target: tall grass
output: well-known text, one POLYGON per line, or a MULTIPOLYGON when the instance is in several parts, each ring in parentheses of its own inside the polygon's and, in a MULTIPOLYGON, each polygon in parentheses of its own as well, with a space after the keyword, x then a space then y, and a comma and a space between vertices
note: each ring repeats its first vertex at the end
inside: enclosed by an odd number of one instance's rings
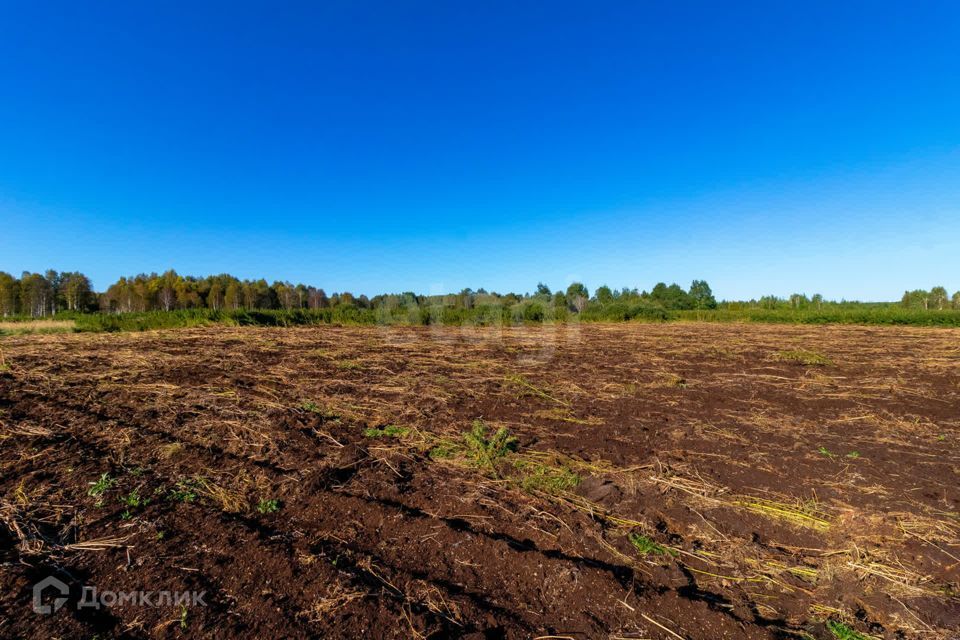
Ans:
POLYGON ((320 324, 375 324, 377 320, 373 310, 340 307, 335 309, 303 310, 220 310, 200 309, 122 313, 81 314, 75 319, 77 331, 141 331, 154 329, 177 328, 213 325, 242 326, 290 326, 320 324))
MULTIPOLYGON (((645 302, 631 303, 617 301, 603 305, 591 304, 580 314, 536 300, 526 300, 513 305, 479 305, 471 309, 442 306, 379 308, 369 309, 350 306, 316 309, 272 310, 221 310, 199 309, 121 313, 58 313, 55 321, 45 321, 57 330, 105 332, 134 331, 214 325, 243 326, 364 325, 401 325, 506 326, 560 322, 614 322, 631 321, 654 322, 681 321, 780 323, 787 324, 849 324, 960 327, 960 311, 909 309, 893 304, 862 304, 854 303, 825 305, 822 309, 758 308, 752 307, 705 310, 668 310, 645 302)), ((13 321, 0 326, 0 335, 25 332, 34 323, 13 321)))
POLYGON ((672 319, 717 322, 748 322, 802 324, 844 324, 933 326, 960 327, 960 310, 929 310, 905 308, 897 305, 871 304, 828 305, 821 309, 767 309, 755 308, 733 309, 722 309, 702 311, 679 311, 671 312, 672 319))
POLYGON ((71 320, 64 320, 59 319, 19 319, 15 321, 0 321, 0 336, 13 335, 32 333, 53 333, 70 332, 75 329, 75 323, 71 320))

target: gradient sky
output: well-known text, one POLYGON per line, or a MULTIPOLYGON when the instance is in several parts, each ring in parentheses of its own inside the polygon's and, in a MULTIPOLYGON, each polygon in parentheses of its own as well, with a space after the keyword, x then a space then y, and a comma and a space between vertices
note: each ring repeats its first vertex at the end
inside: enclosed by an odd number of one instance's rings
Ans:
POLYGON ((121 275, 175 268, 185 274, 221 273, 307 282, 331 291, 436 293, 465 287, 529 291, 541 280, 556 289, 578 278, 587 284, 649 288, 655 283, 706 278, 722 299, 802 292, 866 300, 898 299, 905 288, 960 287, 960 3, 954 2, 469 2, 0 2, 0 271, 82 270, 102 289, 121 275))

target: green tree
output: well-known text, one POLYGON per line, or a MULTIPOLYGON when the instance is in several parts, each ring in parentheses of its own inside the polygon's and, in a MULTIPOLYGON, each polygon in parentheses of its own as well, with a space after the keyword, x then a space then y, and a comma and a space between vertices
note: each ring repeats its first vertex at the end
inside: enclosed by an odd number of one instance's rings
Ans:
POLYGON ((210 287, 209 291, 206 298, 207 303, 207 307, 213 310, 219 310, 223 308, 225 303, 225 297, 221 285, 217 282, 213 282, 210 287))
POLYGON ((296 285, 295 290, 297 298, 297 308, 301 309, 306 307, 309 296, 309 290, 306 285, 301 283, 296 285))
POLYGON ((780 306, 782 302, 780 298, 774 295, 767 295, 761 297, 757 303, 761 308, 766 309, 775 309, 780 306))
POLYGON ((820 293, 813 294, 812 301, 819 311, 822 307, 823 301, 823 297, 820 293))
POLYGON ((114 312, 125 311, 124 306, 124 302, 127 292, 127 281, 126 277, 121 276, 118 281, 112 284, 103 295, 105 309, 114 312))
POLYGON ((46 316, 52 309, 51 304, 53 296, 53 291, 49 282, 43 275, 36 273, 23 272, 20 281, 21 311, 34 317, 46 316))
POLYGON ((62 275, 55 270, 46 270, 44 277, 47 283, 49 294, 49 300, 46 301, 46 307, 51 314, 55 314, 59 308, 58 302, 61 295, 62 275))
POLYGON ((19 282, 11 274, 4 272, 0 272, 0 315, 6 317, 15 315, 17 311, 17 305, 19 294, 19 282))
POLYGON ((241 291, 239 283, 235 281, 231 281, 227 286, 224 295, 224 304, 227 309, 238 309, 241 303, 241 291))
POLYGON ((244 281, 242 286, 243 296, 243 306, 247 309, 269 309, 276 308, 274 293, 265 280, 261 279, 256 281, 244 281))
POLYGON ((930 292, 918 289, 911 291, 906 291, 903 296, 901 302, 902 306, 909 308, 919 308, 928 309, 930 302, 930 292))
POLYGON ((201 306, 201 301, 199 293, 197 291, 196 282, 191 278, 180 278, 176 286, 176 302, 179 307, 185 309, 199 307, 201 306))
POLYGON ((578 282, 573 282, 567 289, 566 294, 566 298, 569 304, 579 313, 583 311, 589 298, 589 291, 585 285, 578 282))
POLYGON ((716 300, 708 283, 703 280, 693 280, 690 286, 688 294, 696 309, 712 309, 716 308, 717 304, 716 300))
POLYGON ((162 310, 169 311, 173 309, 177 303, 177 291, 179 287, 181 278, 174 270, 169 270, 162 275, 160 279, 158 295, 159 295, 159 303, 162 310))
POLYGON ((941 286, 935 286, 930 291, 930 304, 938 310, 943 310, 945 307, 949 300, 947 290, 941 286))
POLYGON ((952 299, 952 307, 956 310, 960 310, 960 291, 958 291, 953 294, 952 299))
POLYGON ((666 309, 694 309, 694 303, 690 295, 675 283, 668 286, 665 283, 661 282, 655 285, 650 294, 651 298, 662 305, 666 309))
POLYGON ((614 297, 612 290, 607 285, 602 285, 596 289, 594 294, 597 301, 601 304, 607 304, 613 301, 614 297))
POLYGON ((67 309, 73 311, 81 310, 90 306, 90 301, 92 297, 92 286, 90 280, 83 274, 78 272, 76 273, 63 273, 61 283, 61 292, 67 309))
POLYGON ((464 288, 457 296, 457 301, 456 303, 459 308, 468 309, 474 309, 475 297, 473 291, 469 288, 464 288))
POLYGON ((242 285, 242 306, 247 309, 252 309, 256 308, 257 296, 254 284, 248 281, 244 281, 242 285))
POLYGON ((289 310, 296 306, 296 292, 292 284, 288 282, 275 282, 271 287, 275 294, 282 308, 289 310))
POLYGON ((325 308, 329 306, 329 300, 325 291, 322 289, 312 289, 308 297, 308 303, 310 308, 317 309, 325 308))

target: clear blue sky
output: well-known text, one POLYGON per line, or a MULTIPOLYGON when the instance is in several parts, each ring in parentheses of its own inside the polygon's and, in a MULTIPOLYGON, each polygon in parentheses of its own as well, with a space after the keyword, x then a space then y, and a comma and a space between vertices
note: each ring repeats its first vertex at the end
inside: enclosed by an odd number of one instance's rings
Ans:
POLYGON ((579 278, 589 286, 638 286, 705 277, 723 299, 803 292, 869 300, 898 298, 905 288, 960 285, 960 2, 491 2, 348 2, 4 2, 0 7, 0 270, 83 270, 101 290, 121 275, 175 268, 182 273, 285 279, 359 293, 411 290, 427 293, 472 288, 527 291, 542 280, 555 289, 579 278))

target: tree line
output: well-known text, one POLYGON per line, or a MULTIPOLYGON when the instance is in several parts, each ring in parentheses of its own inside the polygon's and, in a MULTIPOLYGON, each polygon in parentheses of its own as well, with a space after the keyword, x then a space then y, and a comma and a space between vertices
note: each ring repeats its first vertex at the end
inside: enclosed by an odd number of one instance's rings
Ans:
MULTIPOLYGON (((25 272, 18 278, 0 271, 0 316, 46 317, 65 311, 79 312, 121 313, 205 309, 214 311, 355 309, 373 310, 395 316, 431 309, 443 309, 479 313, 486 309, 507 309, 510 319, 536 321, 565 318, 568 313, 594 319, 628 319, 645 315, 655 318, 659 311, 728 310, 821 310, 826 305, 849 304, 827 301, 820 295, 794 294, 786 298, 767 296, 747 301, 718 303, 707 281, 695 280, 686 289, 677 284, 657 283, 650 291, 633 288, 612 289, 604 284, 592 292, 582 283, 576 282, 555 292, 541 282, 532 293, 504 293, 468 288, 456 293, 440 295, 421 295, 411 292, 378 295, 371 298, 349 292, 335 292, 329 295, 321 288, 292 282, 240 279, 228 274, 197 277, 180 275, 175 270, 121 278, 102 292, 95 292, 89 278, 82 273, 49 270, 44 273, 25 272)), ((930 310, 960 309, 960 291, 950 296, 944 286, 905 292, 901 301, 903 308, 930 310)))
POLYGON ((347 308, 388 310, 436 307, 469 310, 485 306, 508 307, 530 307, 534 315, 552 315, 557 312, 584 313, 590 306, 637 305, 673 310, 706 309, 715 308, 717 303, 706 281, 695 280, 688 289, 672 284, 659 283, 648 292, 627 288, 617 290, 603 285, 591 293, 583 283, 573 283, 565 289, 553 291, 541 282, 532 293, 504 293, 468 288, 456 293, 440 295, 421 295, 411 292, 378 295, 371 298, 349 292, 335 292, 329 295, 322 288, 288 281, 244 280, 225 274, 202 277, 184 276, 172 270, 159 274, 153 273, 121 278, 102 292, 96 293, 89 278, 80 272, 58 272, 51 270, 44 273, 25 272, 18 278, 0 271, 0 316, 51 316, 63 311, 114 313, 208 309, 216 311, 239 310, 279 310, 347 308))
POLYGON ((98 305, 98 297, 93 291, 91 281, 84 274, 77 272, 57 272, 49 269, 45 274, 24 272, 19 279, 7 273, 0 271, 0 316, 7 317, 18 315, 37 317, 51 316, 60 311, 89 311, 96 310, 98 305))
POLYGON ((948 290, 942 286, 934 286, 929 291, 920 289, 909 291, 905 291, 901 300, 901 305, 906 308, 922 309, 927 310, 943 310, 949 308, 956 309, 960 309, 960 291, 955 292, 952 296, 948 298, 948 290))

